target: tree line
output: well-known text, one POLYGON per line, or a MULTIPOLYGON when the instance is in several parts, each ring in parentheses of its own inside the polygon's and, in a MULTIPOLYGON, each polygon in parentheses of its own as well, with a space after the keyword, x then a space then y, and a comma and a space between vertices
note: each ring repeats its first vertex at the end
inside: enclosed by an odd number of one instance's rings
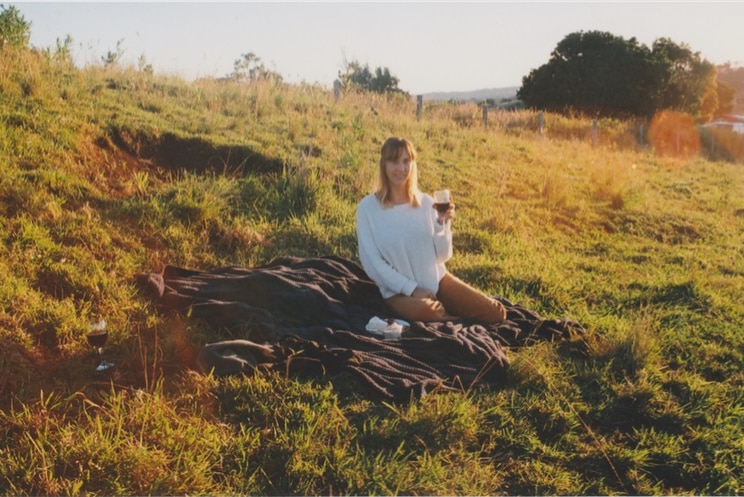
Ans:
MULTIPOLYGON (((719 78, 716 67, 685 44, 678 44, 667 38, 659 38, 649 47, 639 43, 635 38, 625 39, 607 32, 595 31, 579 31, 568 35, 558 43, 547 62, 523 77, 517 96, 526 108, 565 114, 578 114, 593 117, 650 118, 661 110, 673 110, 693 116, 698 122, 708 122, 715 117, 733 111, 735 93, 730 79, 719 78)), ((368 64, 347 60, 338 74, 337 85, 344 91, 370 92, 408 95, 399 85, 399 79, 386 67, 371 69, 368 64)), ((0 49, 7 45, 25 46, 29 43, 31 26, 14 6, 6 8, 0 4, 0 49)), ((233 73, 227 78, 242 82, 270 79, 281 83, 281 75, 267 68, 258 56, 249 51, 235 61, 233 73)), ((121 56, 121 47, 117 45, 116 59, 121 56)))
MULTIPOLYGON (((595 31, 570 33, 556 45, 547 63, 531 71, 522 81, 522 85, 517 92, 517 99, 527 108, 564 114, 575 114, 598 118, 602 117, 650 119, 662 110, 672 110, 692 116, 697 122, 704 123, 733 110, 735 95, 731 74, 739 74, 728 66, 723 66, 724 73, 719 76, 717 67, 685 44, 678 44, 668 38, 658 38, 650 47, 640 44, 635 38, 625 39, 607 32, 595 31)), ((355 61, 344 63, 344 69, 339 72, 339 81, 343 90, 368 91, 382 93, 406 93, 398 87, 399 81, 387 68, 377 67, 373 73, 368 66, 355 61)))
POLYGON ((700 122, 707 122, 717 115, 732 111, 735 91, 728 84, 718 80, 716 67, 685 44, 678 44, 667 38, 658 38, 650 47, 640 44, 635 38, 625 39, 607 32, 594 31, 580 32, 568 34, 553 50, 547 63, 531 71, 523 80, 517 96, 529 108, 564 113, 578 113, 595 117, 651 117, 661 110, 670 109, 693 116, 700 122))

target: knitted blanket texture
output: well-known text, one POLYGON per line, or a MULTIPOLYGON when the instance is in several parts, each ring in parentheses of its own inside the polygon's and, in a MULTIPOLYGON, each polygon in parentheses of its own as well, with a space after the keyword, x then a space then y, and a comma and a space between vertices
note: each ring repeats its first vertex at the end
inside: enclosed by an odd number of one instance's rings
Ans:
POLYGON ((142 275, 140 281, 161 307, 206 322, 226 338, 204 346, 199 356, 201 370, 217 375, 252 374, 264 367, 300 376, 333 375, 343 372, 351 373, 369 387, 369 393, 402 402, 435 391, 458 391, 505 381, 509 364, 505 349, 528 345, 537 341, 564 340, 586 332, 576 321, 549 319, 505 299, 498 298, 507 307, 507 320, 497 324, 485 324, 464 320, 441 322, 413 322, 400 339, 385 340, 366 331, 365 326, 372 317, 395 317, 375 285, 356 262, 336 256, 312 258, 285 257, 256 268, 225 267, 201 271, 166 265, 162 272, 142 275))

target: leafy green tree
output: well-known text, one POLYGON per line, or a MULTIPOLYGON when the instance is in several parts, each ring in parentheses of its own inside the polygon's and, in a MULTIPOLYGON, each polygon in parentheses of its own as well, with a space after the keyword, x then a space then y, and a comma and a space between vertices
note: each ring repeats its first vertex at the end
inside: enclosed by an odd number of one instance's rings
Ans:
POLYGON ((564 113, 572 111, 592 115, 607 115, 616 116, 633 115, 648 104, 652 87, 652 69, 647 65, 650 58, 649 50, 634 39, 627 40, 604 32, 593 31, 588 33, 580 32, 569 34, 555 48, 548 63, 530 72, 517 94, 526 106, 564 113))
POLYGON ((357 89, 370 90, 372 85, 371 81, 373 77, 368 65, 363 66, 357 61, 345 62, 344 72, 339 71, 339 79, 344 89, 357 89))
POLYGON ((736 111, 738 105, 735 103, 737 96, 736 88, 744 88, 744 66, 733 66, 730 62, 717 66, 718 76, 718 80, 721 84, 719 88, 719 105, 718 116, 736 111))
POLYGON ((666 108, 688 113, 694 116, 699 115, 705 98, 711 98, 709 94, 711 91, 715 92, 715 87, 711 87, 711 81, 715 83, 715 66, 706 60, 701 58, 699 53, 694 52, 685 44, 677 44, 667 38, 660 38, 653 43, 653 56, 661 68, 659 88, 663 89, 658 108, 666 108))
POLYGON ((234 69, 231 78, 239 82, 251 82, 261 80, 272 80, 280 83, 283 79, 279 73, 267 69, 260 58, 252 52, 241 54, 241 57, 234 62, 234 69))
POLYGON ((359 91, 368 91, 382 94, 391 93, 406 93, 398 87, 399 79, 391 74, 390 69, 379 67, 375 69, 374 74, 370 69, 368 64, 363 65, 357 61, 349 61, 344 63, 344 69, 339 71, 338 78, 341 83, 342 88, 346 90, 359 91))
POLYGON ((718 106, 717 115, 722 115, 733 112, 734 108, 734 103, 736 92, 734 88, 729 84, 719 79, 717 82, 718 106))
POLYGON ((527 107, 563 113, 576 112, 587 115, 615 117, 652 116, 659 110, 668 108, 702 117, 703 104, 706 118, 716 105, 715 88, 710 84, 715 72, 714 66, 689 49, 686 45, 678 45, 668 39, 663 38, 656 41, 651 49, 639 43, 635 38, 625 39, 606 32, 592 31, 568 34, 554 49, 547 64, 532 70, 524 79, 517 95, 527 107))
POLYGON ((0 3, 0 49, 5 46, 26 47, 30 39, 30 33, 31 23, 25 20, 24 16, 20 12, 14 5, 7 8, 0 3))
POLYGON ((699 102, 697 115, 700 122, 710 122, 716 115, 720 108, 718 86, 715 67, 709 74, 699 102))

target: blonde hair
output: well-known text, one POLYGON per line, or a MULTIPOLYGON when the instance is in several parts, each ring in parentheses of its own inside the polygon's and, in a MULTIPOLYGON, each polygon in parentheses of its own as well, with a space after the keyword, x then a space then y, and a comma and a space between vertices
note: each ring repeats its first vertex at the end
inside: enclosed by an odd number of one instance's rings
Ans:
POLYGON ((403 152, 407 152, 411 160, 411 166, 408 179, 405 186, 410 202, 410 206, 417 207, 421 205, 420 192, 418 185, 418 170, 416 162, 417 154, 414 146, 412 142, 404 138, 396 137, 390 137, 382 144, 379 166, 379 171, 376 192, 377 199, 386 207, 393 205, 390 196, 390 187, 388 178, 386 172, 386 163, 389 161, 394 161, 398 160, 403 152))

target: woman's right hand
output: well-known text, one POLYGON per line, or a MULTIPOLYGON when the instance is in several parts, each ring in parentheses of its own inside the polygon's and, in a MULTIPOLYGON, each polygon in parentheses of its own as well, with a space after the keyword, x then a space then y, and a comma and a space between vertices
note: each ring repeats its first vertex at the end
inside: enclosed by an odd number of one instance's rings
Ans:
MULTIPOLYGON (((454 203, 450 203, 449 209, 444 213, 437 211, 437 221, 439 225, 443 225, 448 222, 450 222, 454 219, 455 215, 455 207, 454 203)), ((436 210, 436 204, 432 207, 436 210)))
POLYGON ((432 292, 429 290, 420 287, 416 287, 411 295, 412 297, 419 298, 426 298, 434 300, 436 300, 436 295, 432 292))

